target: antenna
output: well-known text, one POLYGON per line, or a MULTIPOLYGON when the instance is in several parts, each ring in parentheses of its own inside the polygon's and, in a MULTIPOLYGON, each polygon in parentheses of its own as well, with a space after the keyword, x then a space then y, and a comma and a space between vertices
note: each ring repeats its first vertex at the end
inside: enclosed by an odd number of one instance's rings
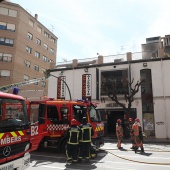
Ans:
POLYGON ((53 33, 54 28, 53 24, 52 26, 51 24, 52 29, 51 29, 53 33))

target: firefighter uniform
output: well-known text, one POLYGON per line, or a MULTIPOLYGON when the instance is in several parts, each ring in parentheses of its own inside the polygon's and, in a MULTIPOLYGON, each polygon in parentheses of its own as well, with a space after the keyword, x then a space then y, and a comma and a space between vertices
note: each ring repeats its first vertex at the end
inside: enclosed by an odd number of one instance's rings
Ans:
POLYGON ((77 123, 75 119, 74 118, 71 122, 71 125, 69 129, 67 130, 66 134, 68 141, 67 139, 66 152, 67 160, 68 162, 72 161, 74 163, 78 161, 79 148, 80 132, 80 128, 76 125, 77 123))
POLYGON ((119 119, 117 120, 116 129, 116 134, 118 141, 117 146, 120 150, 121 147, 121 144, 123 140, 123 127, 121 126, 121 122, 123 122, 119 119))
POLYGON ((134 136, 134 141, 136 145, 135 148, 135 153, 136 153, 138 148, 141 148, 141 152, 144 152, 143 143, 143 137, 142 128, 140 124, 140 122, 138 118, 137 119, 136 117, 135 122, 132 127, 133 132, 134 136))
POLYGON ((130 137, 132 145, 131 149, 135 149, 136 145, 134 139, 134 134, 132 129, 133 123, 133 119, 131 118, 129 118, 129 125, 128 130, 129 128, 130 137))
POLYGON ((91 125, 92 124, 87 123, 87 121, 86 117, 83 117, 83 121, 81 125, 79 126, 81 131, 80 144, 80 148, 79 161, 81 161, 84 157, 86 161, 89 161, 90 157, 90 153, 91 143, 92 137, 94 133, 93 129, 91 125))

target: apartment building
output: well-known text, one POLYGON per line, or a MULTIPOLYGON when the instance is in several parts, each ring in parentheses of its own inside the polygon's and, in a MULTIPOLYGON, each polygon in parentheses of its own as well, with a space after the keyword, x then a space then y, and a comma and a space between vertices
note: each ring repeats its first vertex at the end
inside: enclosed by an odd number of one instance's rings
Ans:
MULTIPOLYGON (((57 46, 57 42, 58 38, 48 29, 44 25, 38 21, 38 15, 33 16, 24 9, 18 4, 13 3, 4 1, 4 2, 0 3, 0 86, 3 86, 11 84, 25 81, 33 79, 40 78, 44 76, 43 71, 50 68, 50 66, 55 64, 56 62, 57 46)), ((45 81, 19 87, 21 93, 25 97, 32 97, 29 95, 34 95, 39 93, 42 95, 47 95, 48 83, 47 79, 45 81), (33 91, 33 93, 30 92, 33 91)))

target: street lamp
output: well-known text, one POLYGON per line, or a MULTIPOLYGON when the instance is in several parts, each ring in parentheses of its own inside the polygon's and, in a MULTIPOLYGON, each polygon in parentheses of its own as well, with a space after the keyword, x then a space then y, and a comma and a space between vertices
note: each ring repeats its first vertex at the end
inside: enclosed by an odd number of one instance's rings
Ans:
MULTIPOLYGON (((46 79, 47 79, 51 76, 56 78, 60 78, 56 76, 55 76, 51 74, 50 75, 50 70, 48 69, 43 72, 46 79)), ((68 90, 70 98, 70 100, 72 100, 71 93, 69 88, 66 82, 62 79, 60 80, 63 81, 63 82, 66 86, 68 90)))
MULTIPOLYGON (((72 100, 71 95, 70 89, 69 88, 66 82, 62 79, 60 80, 63 81, 63 82, 66 86, 68 90, 70 98, 70 100, 72 100)), ((51 74, 48 75, 56 78, 60 78, 51 74)))

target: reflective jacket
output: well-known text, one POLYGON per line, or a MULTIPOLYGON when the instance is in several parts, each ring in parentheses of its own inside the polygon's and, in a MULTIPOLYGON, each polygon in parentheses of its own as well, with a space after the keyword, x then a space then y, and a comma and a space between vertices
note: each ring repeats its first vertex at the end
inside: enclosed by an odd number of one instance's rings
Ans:
POLYGON ((121 125, 116 124, 116 135, 119 136, 123 136, 123 129, 121 125))
POLYGON ((139 136, 139 125, 136 123, 134 123, 132 127, 133 132, 134 136, 139 136))
POLYGON ((80 128, 77 126, 71 126, 67 131, 66 135, 68 140, 67 141, 68 144, 76 145, 79 144, 80 136, 80 128))
POLYGON ((82 142, 91 142, 93 134, 94 134, 93 128, 92 128, 91 124, 87 123, 88 124, 83 125, 85 124, 82 124, 79 126, 81 131, 81 134, 80 137, 81 135, 80 140, 82 142))

